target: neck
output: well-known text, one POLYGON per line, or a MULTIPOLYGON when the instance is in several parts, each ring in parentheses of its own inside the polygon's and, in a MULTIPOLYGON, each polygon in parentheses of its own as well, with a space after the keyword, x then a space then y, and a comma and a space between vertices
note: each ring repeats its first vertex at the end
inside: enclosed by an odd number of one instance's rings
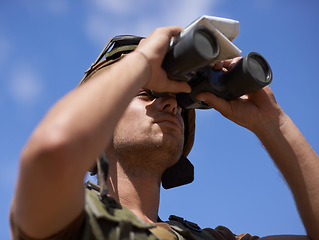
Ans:
POLYGON ((158 176, 149 174, 136 174, 133 172, 123 169, 121 165, 117 162, 118 163, 110 164, 109 174, 107 184, 108 190, 110 195, 120 203, 129 209, 142 220, 148 223, 153 223, 157 221, 159 205, 160 193, 160 181, 158 176))

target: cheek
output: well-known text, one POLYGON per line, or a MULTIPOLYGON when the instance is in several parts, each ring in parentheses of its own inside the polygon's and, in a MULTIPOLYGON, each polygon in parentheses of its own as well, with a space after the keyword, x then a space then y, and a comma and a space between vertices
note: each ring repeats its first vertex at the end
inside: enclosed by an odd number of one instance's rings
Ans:
POLYGON ((119 138, 137 138, 144 132, 148 129, 150 124, 150 120, 146 115, 146 111, 145 107, 141 106, 135 105, 131 103, 126 110, 118 123, 114 133, 114 137, 119 138))

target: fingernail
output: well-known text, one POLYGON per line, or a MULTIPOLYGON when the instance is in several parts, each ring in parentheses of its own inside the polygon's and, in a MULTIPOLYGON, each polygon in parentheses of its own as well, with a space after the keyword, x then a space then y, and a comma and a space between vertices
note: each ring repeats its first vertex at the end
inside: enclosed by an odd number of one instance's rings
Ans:
POLYGON ((232 68, 236 63, 237 62, 233 61, 229 64, 229 68, 232 68))

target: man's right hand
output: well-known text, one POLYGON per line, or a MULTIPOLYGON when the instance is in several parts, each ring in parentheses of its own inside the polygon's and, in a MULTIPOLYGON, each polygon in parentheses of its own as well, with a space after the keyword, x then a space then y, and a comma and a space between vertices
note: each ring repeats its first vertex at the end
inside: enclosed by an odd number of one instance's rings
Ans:
POLYGON ((176 81, 168 79, 167 75, 162 67, 162 63, 165 56, 169 48, 169 45, 171 38, 179 34, 183 29, 177 26, 168 27, 158 28, 145 39, 142 40, 137 48, 133 53, 143 55, 150 64, 150 73, 147 82, 144 87, 152 90, 158 92, 170 92, 174 93, 183 92, 190 92, 191 88, 186 82, 180 81, 176 81))

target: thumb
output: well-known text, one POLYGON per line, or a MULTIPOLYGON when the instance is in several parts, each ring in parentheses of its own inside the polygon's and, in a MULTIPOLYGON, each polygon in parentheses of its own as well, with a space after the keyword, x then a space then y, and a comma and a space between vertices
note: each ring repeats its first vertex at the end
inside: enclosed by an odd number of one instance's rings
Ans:
POLYGON ((209 92, 202 92, 200 93, 195 97, 199 100, 204 102, 210 106, 214 108, 224 101, 224 100, 209 92))
POLYGON ((181 92, 190 93, 192 89, 191 88, 189 84, 187 82, 183 81, 179 81, 169 80, 169 92, 176 93, 177 93, 181 92))
POLYGON ((228 117, 231 113, 231 109, 230 102, 227 101, 219 97, 212 93, 208 92, 203 92, 201 93, 200 93, 195 97, 199 100, 204 102, 219 112, 226 117, 228 117))

